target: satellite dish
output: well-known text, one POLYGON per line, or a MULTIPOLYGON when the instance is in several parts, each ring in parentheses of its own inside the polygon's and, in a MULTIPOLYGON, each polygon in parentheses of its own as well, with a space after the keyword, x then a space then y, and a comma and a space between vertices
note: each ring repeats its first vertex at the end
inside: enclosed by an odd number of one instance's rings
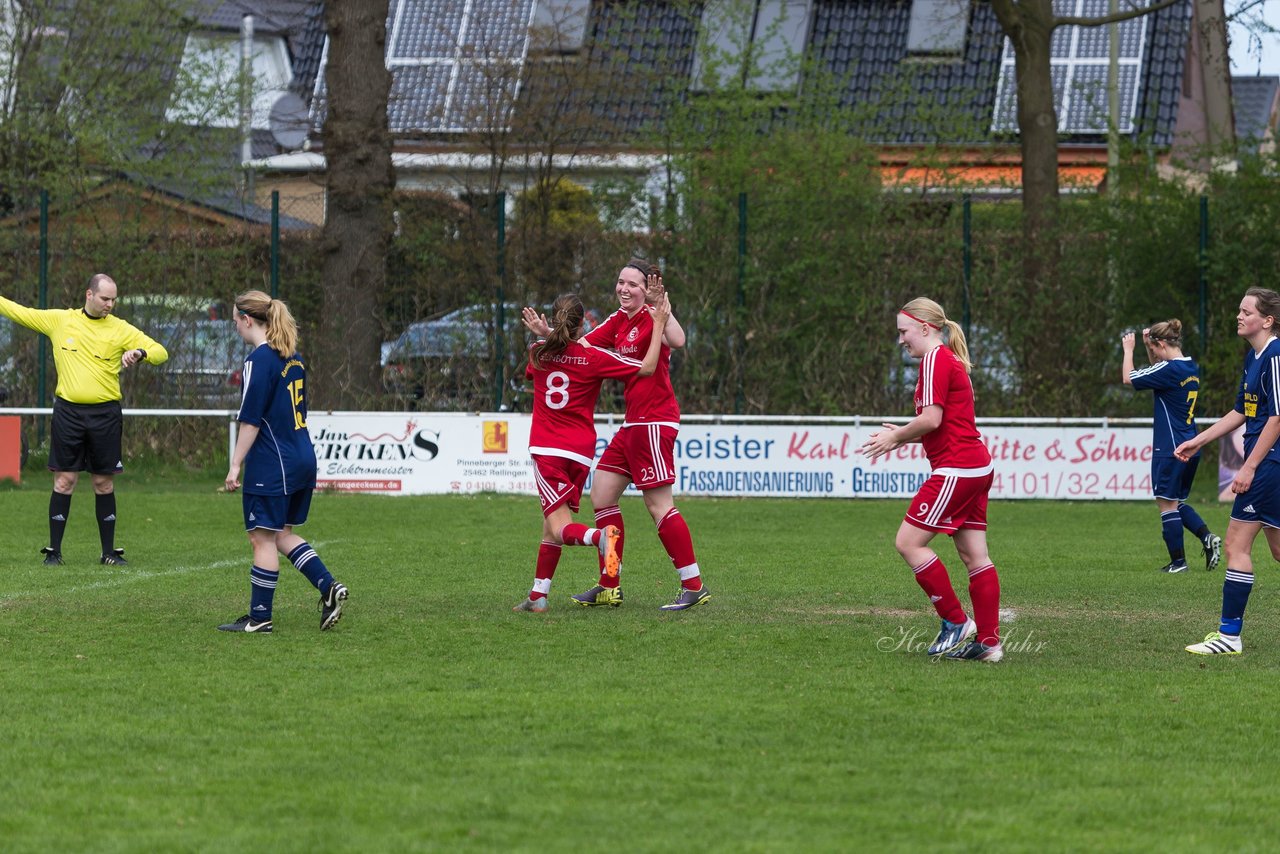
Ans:
POLYGON ((300 97, 292 93, 284 93, 276 100, 269 111, 269 128, 276 143, 288 151, 295 151, 302 148, 309 134, 310 124, 309 112, 305 103, 300 97))

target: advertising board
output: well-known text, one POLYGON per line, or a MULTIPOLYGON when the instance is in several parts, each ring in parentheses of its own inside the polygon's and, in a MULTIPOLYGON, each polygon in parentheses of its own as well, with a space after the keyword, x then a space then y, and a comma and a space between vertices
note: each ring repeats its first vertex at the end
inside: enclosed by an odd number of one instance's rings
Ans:
MULTIPOLYGON (((535 487, 528 447, 530 416, 515 414, 365 413, 309 414, 309 426, 317 452, 320 488, 394 494, 431 494, 495 492, 534 495, 535 487)), ((857 451, 879 425, 710 423, 684 423, 676 443, 674 492, 683 495, 722 496, 867 498, 909 497, 930 473, 920 444, 909 445, 871 462, 857 451)), ((979 425, 996 465, 991 498, 1096 500, 1150 498, 1150 428, 1145 426, 1055 425, 979 425)), ((619 425, 598 422, 598 457, 619 425)))

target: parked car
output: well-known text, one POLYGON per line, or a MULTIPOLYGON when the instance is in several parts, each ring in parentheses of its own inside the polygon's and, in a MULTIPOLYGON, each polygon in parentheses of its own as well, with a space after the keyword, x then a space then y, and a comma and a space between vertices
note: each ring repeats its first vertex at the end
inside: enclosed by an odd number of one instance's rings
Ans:
POLYGON ((483 377, 491 371, 492 351, 492 318, 485 322, 489 307, 481 305, 462 308, 435 319, 417 321, 410 324, 389 349, 383 369, 383 386, 388 393, 417 401, 440 401, 439 405, 462 403, 484 391, 483 377))
POLYGON ((7 317, 0 317, 0 384, 5 384, 13 370, 15 365, 15 352, 17 344, 15 333, 15 323, 7 317))
MULTIPOLYGON (((493 384, 496 304, 474 304, 454 310, 435 318, 412 322, 384 353, 382 374, 384 390, 388 393, 423 408, 486 409, 493 407, 493 384)), ((513 398, 519 396, 523 376, 515 375, 522 369, 526 334, 520 322, 521 305, 507 302, 504 306, 505 346, 507 358, 504 378, 513 398)))
POLYGON ((166 401, 185 405, 233 408, 238 405, 242 387, 242 367, 248 348, 238 334, 231 319, 218 320, 190 320, 168 321, 157 324, 149 333, 166 347, 170 358, 157 369, 164 382, 160 397, 166 401))
POLYGON ((240 402, 242 361, 249 350, 236 332, 229 303, 205 295, 127 293, 121 297, 116 313, 165 346, 170 358, 155 370, 137 372, 126 385, 125 394, 139 403, 161 403, 167 406, 233 408, 240 402))

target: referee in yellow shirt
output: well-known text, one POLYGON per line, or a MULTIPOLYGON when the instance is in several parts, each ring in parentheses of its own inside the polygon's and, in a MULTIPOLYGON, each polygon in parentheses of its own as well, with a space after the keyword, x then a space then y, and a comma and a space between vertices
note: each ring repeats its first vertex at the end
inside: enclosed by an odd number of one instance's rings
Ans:
POLYGON ((100 273, 90 277, 83 309, 31 309, 0 296, 0 314, 47 336, 51 341, 58 378, 53 411, 49 468, 54 474, 50 508, 50 545, 42 550, 45 566, 63 565, 61 546, 72 497, 81 470, 91 472, 102 551, 100 564, 125 565, 124 550, 114 547, 116 516, 114 475, 123 470, 120 371, 143 360, 158 366, 169 358, 165 348, 132 325, 111 315, 117 298, 117 285, 111 277, 100 273))

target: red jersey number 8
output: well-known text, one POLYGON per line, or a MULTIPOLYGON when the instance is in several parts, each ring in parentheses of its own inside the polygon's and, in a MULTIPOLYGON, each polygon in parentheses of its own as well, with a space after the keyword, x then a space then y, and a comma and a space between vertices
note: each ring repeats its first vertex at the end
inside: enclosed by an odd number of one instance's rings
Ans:
POLYGON ((554 410, 564 409, 568 404, 570 399, 568 390, 570 382, 568 375, 563 372, 556 371, 550 373, 547 378, 547 389, 544 397, 547 406, 554 410))

